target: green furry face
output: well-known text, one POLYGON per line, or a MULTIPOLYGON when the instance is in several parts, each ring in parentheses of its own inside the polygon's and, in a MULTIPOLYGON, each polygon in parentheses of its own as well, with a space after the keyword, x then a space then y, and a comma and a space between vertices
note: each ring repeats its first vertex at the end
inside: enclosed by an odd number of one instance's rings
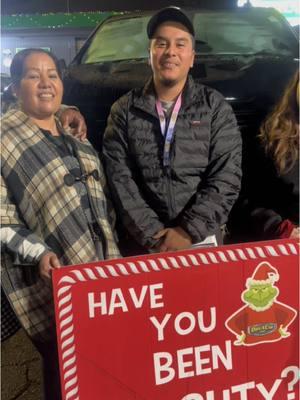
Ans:
POLYGON ((251 285, 249 289, 243 293, 243 297, 244 301, 255 306, 256 307, 264 307, 268 305, 277 295, 278 293, 278 289, 270 284, 266 284, 262 285, 251 285))

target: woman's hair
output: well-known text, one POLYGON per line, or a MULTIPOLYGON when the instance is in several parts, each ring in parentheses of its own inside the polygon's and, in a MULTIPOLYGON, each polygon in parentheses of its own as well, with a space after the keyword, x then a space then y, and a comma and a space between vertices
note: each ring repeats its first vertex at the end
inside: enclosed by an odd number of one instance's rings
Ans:
POLYGON ((31 55, 35 53, 42 53, 48 55, 53 61, 56 67, 59 76, 61 80, 62 79, 62 75, 58 60, 56 56, 52 53, 43 49, 39 48, 28 48, 18 52, 13 58, 10 68, 10 74, 12 79, 12 83, 15 85, 19 85, 24 73, 24 65, 27 58, 31 55))
POLYGON ((299 72, 298 70, 286 88, 282 97, 271 113, 269 114, 261 127, 259 137, 265 149, 266 153, 272 157, 279 175, 290 170, 299 158, 299 110, 297 94, 299 79, 299 72))

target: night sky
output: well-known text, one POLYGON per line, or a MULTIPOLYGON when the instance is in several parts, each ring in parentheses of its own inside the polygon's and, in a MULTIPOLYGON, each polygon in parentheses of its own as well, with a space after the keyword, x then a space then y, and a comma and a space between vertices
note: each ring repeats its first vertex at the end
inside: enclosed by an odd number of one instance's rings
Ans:
POLYGON ((130 0, 126 1, 122 0, 50 0, 46 1, 36 0, 2 0, 2 8, 1 12, 3 15, 18 14, 31 14, 38 13, 61 12, 98 11, 112 11, 150 9, 155 9, 170 5, 181 6, 181 7, 186 6, 209 7, 213 5, 230 6, 236 4, 237 0, 153 0, 149 1, 135 0, 130 0))

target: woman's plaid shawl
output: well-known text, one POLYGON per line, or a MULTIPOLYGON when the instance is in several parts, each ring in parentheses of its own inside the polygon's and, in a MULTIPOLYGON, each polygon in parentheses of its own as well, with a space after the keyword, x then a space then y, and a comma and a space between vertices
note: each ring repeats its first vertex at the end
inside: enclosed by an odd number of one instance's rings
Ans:
MULTIPOLYGON (((35 240, 46 249, 50 248, 58 255, 61 265, 86 263, 96 259, 95 249, 87 222, 82 210, 80 199, 74 187, 65 185, 63 177, 69 172, 57 153, 55 148, 51 147, 38 127, 21 111, 11 110, 2 117, 1 151, 1 228, 9 227, 15 232, 31 231, 35 240)), ((52 292, 50 285, 40 278, 36 266, 25 262, 20 265, 13 264, 10 256, 3 250, 2 256, 2 285, 23 326, 30 336, 38 340, 46 340, 53 335, 54 326, 52 292)), ((120 256, 109 221, 111 216, 111 211, 106 196, 106 183, 102 167, 96 153, 89 142, 80 142, 72 138, 75 151, 79 160, 83 175, 96 169, 100 172, 100 182, 91 177, 86 182, 94 215, 102 230, 106 245, 106 258, 116 258, 120 256)), ((0 240, 3 249, 9 240, 13 241, 13 237, 7 236, 0 240)), ((25 254, 23 259, 31 261, 35 258, 25 254)))

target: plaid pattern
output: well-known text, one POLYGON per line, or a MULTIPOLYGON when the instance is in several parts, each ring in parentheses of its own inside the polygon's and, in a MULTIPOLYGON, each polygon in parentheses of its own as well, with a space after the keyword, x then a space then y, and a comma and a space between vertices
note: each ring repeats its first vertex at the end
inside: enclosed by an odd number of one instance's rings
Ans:
MULTIPOLYGON (((78 177, 82 176, 82 173, 79 162, 78 157, 76 157, 72 144, 68 141, 66 136, 61 135, 56 137, 52 136, 48 131, 41 130, 44 134, 50 145, 54 145, 63 162, 66 166, 70 173, 74 177, 78 177)), ((101 241, 101 232, 94 226, 95 222, 93 214, 91 209, 88 191, 87 193, 86 183, 80 180, 76 180, 73 185, 77 192, 81 202, 81 207, 89 225, 89 228, 92 234, 95 245, 97 249, 97 253, 98 259, 103 259, 104 257, 103 249, 101 241)))
MULTIPOLYGON (((52 249, 58 256, 62 265, 77 264, 95 261, 97 257, 89 228, 81 206, 80 198, 73 186, 65 186, 63 178, 69 172, 54 146, 50 146, 43 133, 29 119, 22 111, 10 110, 2 117, 1 180, 1 219, 2 231, 1 240, 3 260, 2 265, 2 283, 9 300, 28 334, 38 340, 48 339, 53 326, 52 290, 38 275, 36 265, 43 252, 52 249), (7 256, 13 254, 13 258, 7 256)), ((105 258, 118 258, 119 253, 111 227, 112 217, 112 210, 106 198, 106 184, 102 167, 95 151, 87 141, 83 143, 69 137, 72 141, 83 173, 88 173, 97 168, 101 176, 100 182, 91 177, 86 181, 92 210, 97 222, 101 228, 105 239, 105 258)))

